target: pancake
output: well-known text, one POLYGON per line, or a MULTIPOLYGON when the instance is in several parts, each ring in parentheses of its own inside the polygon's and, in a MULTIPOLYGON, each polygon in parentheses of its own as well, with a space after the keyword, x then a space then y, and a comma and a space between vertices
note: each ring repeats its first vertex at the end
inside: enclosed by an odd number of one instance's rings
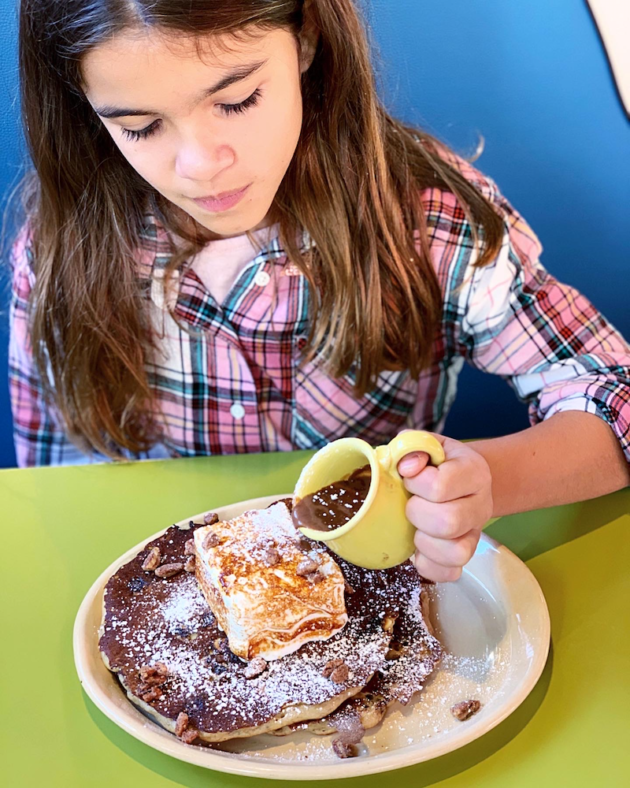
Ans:
POLYGON ((195 741, 216 742, 268 732, 297 722, 324 717, 365 687, 378 670, 384 667, 392 636, 386 629, 387 603, 376 589, 346 596, 348 622, 342 631, 325 641, 312 641, 302 646, 299 651, 262 665, 244 662, 231 652, 192 572, 182 568, 190 558, 186 544, 204 524, 191 524, 188 530, 173 526, 114 574, 107 583, 104 596, 104 616, 99 645, 105 664, 119 679, 131 702, 169 731, 176 732, 188 743, 195 741), (160 564, 154 567, 157 547, 160 564), (154 568, 144 571, 143 564, 154 568))
POLYGON ((390 617, 393 621, 392 639, 385 663, 364 689, 342 704, 330 714, 320 719, 290 726, 274 731, 274 735, 287 735, 297 730, 307 730, 318 735, 327 735, 346 730, 369 729, 379 724, 390 706, 397 701, 406 706, 414 695, 420 692, 440 661, 443 653, 442 647, 434 635, 429 614, 429 585, 423 581, 410 563, 385 570, 366 570, 337 559, 344 575, 352 587, 357 590, 356 608, 364 615, 375 595, 383 600, 384 607, 390 611, 390 617))

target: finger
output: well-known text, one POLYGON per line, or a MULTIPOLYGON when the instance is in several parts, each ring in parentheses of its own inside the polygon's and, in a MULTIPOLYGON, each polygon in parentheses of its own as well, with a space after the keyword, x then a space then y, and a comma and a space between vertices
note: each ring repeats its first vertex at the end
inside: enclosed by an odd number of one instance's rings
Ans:
POLYGON ((456 441, 448 441, 447 446, 455 444, 456 448, 446 454, 447 460, 438 467, 430 466, 425 468, 421 473, 409 478, 405 478, 405 487, 411 493, 427 500, 439 503, 453 501, 478 492, 491 482, 490 472, 486 462, 472 450, 466 447, 461 451, 456 441))
POLYGON ((420 576, 438 583, 449 582, 453 582, 457 580, 461 577, 462 571, 461 567, 445 567, 439 564, 433 562, 425 556, 420 554, 416 554, 413 559, 414 566, 420 576))
POLYGON ((464 535, 474 528, 481 529, 489 517, 482 501, 478 496, 471 496, 467 498, 447 503, 434 503, 413 495, 406 504, 406 515, 409 521, 419 530, 430 536, 441 539, 456 539, 464 535))
POLYGON ((407 455, 401 459, 397 466, 398 472, 402 477, 413 477, 420 473, 427 465, 429 461, 429 455, 424 452, 414 452, 407 455))
POLYGON ((447 567, 461 567, 468 563, 475 553, 480 534, 476 531, 471 531, 457 539, 438 539, 417 530, 414 541, 417 552, 425 556, 431 561, 447 567))

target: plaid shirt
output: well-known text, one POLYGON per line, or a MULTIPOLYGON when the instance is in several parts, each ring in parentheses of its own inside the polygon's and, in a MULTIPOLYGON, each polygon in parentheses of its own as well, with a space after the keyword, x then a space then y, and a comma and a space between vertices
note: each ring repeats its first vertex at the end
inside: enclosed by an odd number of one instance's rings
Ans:
MULTIPOLYGON (((457 157, 444 154, 495 206, 505 221, 502 248, 492 264, 476 269, 471 227, 454 195, 434 187, 423 191, 432 257, 443 295, 443 317, 435 340, 432 361, 416 380, 406 372, 382 372, 373 391, 360 398, 353 393, 353 373, 335 380, 316 363, 298 364, 308 333, 308 284, 273 239, 240 274, 223 304, 217 304, 192 269, 183 272, 173 292, 165 293, 162 277, 170 256, 164 232, 149 216, 143 248, 138 254, 138 275, 161 342, 161 354, 147 361, 147 373, 162 414, 164 440, 139 459, 317 448, 338 437, 359 437, 376 446, 408 426, 440 432, 456 392, 457 377, 464 361, 507 380, 528 407, 532 424, 561 411, 576 410, 596 414, 611 426, 630 462, 630 347, 584 296, 553 278, 539 263, 540 245, 532 230, 499 192, 494 182, 457 157), (177 321, 169 314, 167 303, 173 306, 177 321)), ((24 236, 14 245, 10 351, 10 383, 18 463, 22 466, 87 462, 104 458, 85 456, 67 439, 56 413, 43 402, 41 383, 32 361, 27 328, 28 303, 34 277, 24 236)))

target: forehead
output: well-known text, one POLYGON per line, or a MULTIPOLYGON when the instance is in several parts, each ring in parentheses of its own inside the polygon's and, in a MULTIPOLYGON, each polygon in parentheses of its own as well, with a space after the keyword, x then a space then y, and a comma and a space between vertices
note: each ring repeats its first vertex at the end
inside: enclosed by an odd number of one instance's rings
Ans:
POLYGON ((162 99, 180 96, 189 89, 193 91, 236 67, 265 60, 272 64, 284 61, 291 50, 295 51, 295 41, 291 32, 283 29, 266 30, 252 29, 234 34, 212 34, 193 36, 156 29, 142 31, 126 30, 90 50, 83 59, 81 70, 84 89, 90 101, 101 103, 118 102, 122 99, 132 103, 137 99, 143 99, 142 104, 146 104, 146 97, 158 91, 162 99))

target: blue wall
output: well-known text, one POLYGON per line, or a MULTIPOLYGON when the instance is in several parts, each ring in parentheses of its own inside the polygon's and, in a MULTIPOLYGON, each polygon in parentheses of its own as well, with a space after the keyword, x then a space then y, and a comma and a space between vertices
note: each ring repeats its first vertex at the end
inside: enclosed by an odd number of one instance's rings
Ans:
MULTIPOLYGON (((394 113, 426 128, 466 154, 474 151, 479 133, 485 138, 485 151, 476 165, 492 176, 537 232, 545 248, 543 263, 558 277, 580 288, 626 336, 630 336, 628 300, 630 257, 627 240, 630 218, 630 126, 618 100, 602 46, 585 2, 570 0, 530 0, 526 3, 509 3, 504 0, 451 0, 441 3, 425 0, 373 0, 366 2, 380 56, 379 70, 384 100, 394 113)), ((527 426, 525 410, 503 382, 467 369, 460 378, 460 395, 446 426, 453 437, 492 436, 527 426)), ((14 112, 3 105, 0 115, 0 144, 5 156, 0 164, 1 190, 15 177, 18 148, 14 112)), ((0 10, 2 43, 0 51, 3 84, 12 83, 14 71, 14 36, 10 9, 0 10)), ((4 370, 0 375, 0 465, 12 463, 4 370)))

